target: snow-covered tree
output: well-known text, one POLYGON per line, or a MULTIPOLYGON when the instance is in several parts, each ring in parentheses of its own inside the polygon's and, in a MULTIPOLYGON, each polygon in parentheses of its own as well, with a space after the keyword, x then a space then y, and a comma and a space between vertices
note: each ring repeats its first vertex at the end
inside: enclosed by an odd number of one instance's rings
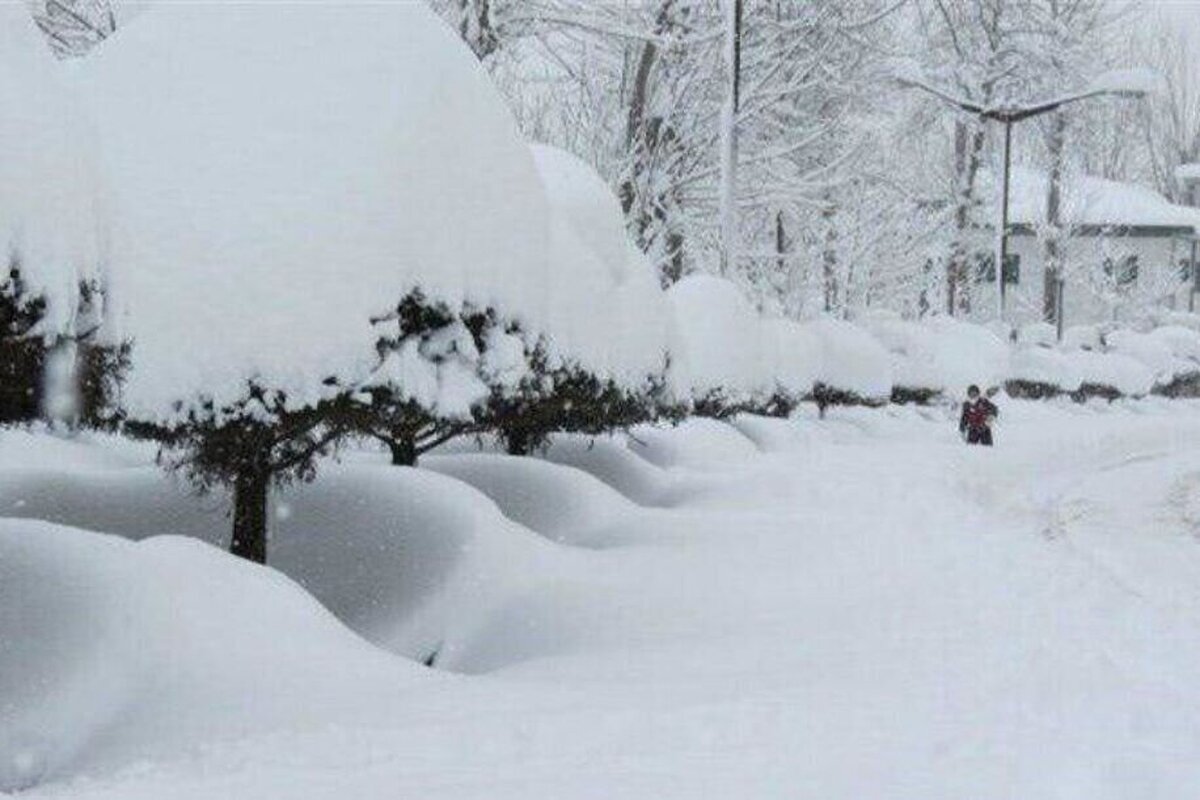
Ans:
POLYGON ((479 310, 468 304, 453 310, 449 304, 432 300, 418 289, 408 293, 391 313, 374 321, 381 334, 377 347, 382 361, 358 394, 370 398, 358 408, 358 431, 387 445, 394 465, 414 465, 421 454, 457 436, 479 431, 489 398, 514 390, 527 373, 525 344, 517 327, 503 319, 494 309, 479 310))

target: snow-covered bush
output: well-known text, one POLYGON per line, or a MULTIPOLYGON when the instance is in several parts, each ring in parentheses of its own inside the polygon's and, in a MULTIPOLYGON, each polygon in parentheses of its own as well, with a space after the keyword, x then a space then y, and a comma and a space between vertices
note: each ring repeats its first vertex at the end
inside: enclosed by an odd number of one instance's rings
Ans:
POLYGON ((820 407, 832 404, 879 405, 888 402, 893 388, 893 369, 889 353, 878 341, 861 328, 848 322, 831 318, 822 318, 804 326, 819 343, 821 353, 814 397, 820 407))
POLYGON ((381 336, 376 346, 382 361, 353 397, 360 405, 356 427, 361 433, 384 443, 390 449, 393 465, 414 465, 419 455, 448 440, 476 429, 489 397, 513 390, 528 372, 524 342, 514 324, 505 324, 495 309, 478 310, 467 304, 454 310, 446 302, 432 301, 419 288, 406 294, 392 313, 374 320, 381 336))
POLYGON ((513 386, 497 384, 494 388, 479 419, 480 429, 495 433, 511 455, 526 455, 545 445, 552 433, 605 434, 656 418, 664 406, 662 381, 650 375, 640 387, 630 387, 611 378, 604 378, 574 362, 557 360, 548 355, 544 345, 538 344, 528 355, 526 374, 513 386))
POLYGON ((1112 400, 1119 396, 1138 397, 1148 394, 1154 385, 1154 375, 1149 369, 1136 360, 1118 353, 1104 353, 1086 350, 1063 353, 1073 373, 1079 377, 1080 385, 1075 392, 1081 398, 1097 396, 1112 400))
POLYGON ((821 370, 822 351, 819 340, 811 330, 796 322, 786 319, 768 319, 763 321, 763 334, 775 381, 775 392, 766 405, 755 410, 760 413, 772 416, 785 417, 790 415, 800 401, 811 395, 821 370))
POLYGON ((80 138, 87 130, 43 37, 22 4, 0 5, 0 108, 7 109, 0 117, 0 422, 27 421, 49 411, 68 422, 98 422, 110 419, 113 394, 127 352, 111 326, 104 326, 110 311, 107 304, 108 220, 104 194, 88 141, 80 138))
POLYGON ((890 353, 893 367, 895 387, 891 397, 898 402, 927 402, 937 395, 962 392, 970 383, 987 387, 998 385, 1007 369, 1008 349, 1006 343, 985 327, 941 317, 919 323, 902 320, 898 315, 882 312, 866 315, 862 323, 890 353))
POLYGON ((1183 341, 1168 334, 1162 337, 1149 333, 1141 333, 1132 330, 1122 329, 1107 333, 1104 339, 1107 351, 1125 355, 1141 363, 1153 373, 1156 384, 1169 384, 1178 377, 1186 375, 1196 370, 1197 364, 1176 354, 1175 346, 1183 341))
POLYGON ((1064 330, 1061 346, 1066 350, 1088 350, 1097 351, 1102 348, 1102 331, 1098 325, 1078 325, 1069 327, 1064 330))
POLYGON ((93 52, 76 76, 97 122, 103 160, 123 216, 118 250, 135 364, 123 393, 132 429, 152 433, 165 443, 164 458, 206 487, 227 486, 233 490, 235 550, 263 558, 266 491, 270 484, 312 478, 317 458, 351 432, 389 435, 404 458, 466 424, 514 425, 514 415, 498 416, 493 397, 554 397, 553 429, 572 426, 563 414, 584 414, 584 396, 605 406, 614 387, 624 393, 663 364, 667 320, 660 291, 640 292, 653 275, 612 241, 613 231, 592 239, 555 206, 509 111, 477 61, 423 3, 365 5, 351 14, 330 5, 239 6, 227 15, 189 4, 153 4, 93 52), (514 350, 509 326, 537 344, 521 354, 553 366, 535 377, 498 379, 493 358, 514 350), (415 286, 446 317, 395 328, 398 300, 415 286), (172 69, 153 69, 167 57, 172 69))
POLYGON ((1071 359, 1066 355, 1054 349, 1037 345, 1018 345, 1011 354, 1011 358, 1005 381, 1005 388, 1010 396, 1034 399, 1042 399, 1075 392, 1081 388, 1083 380, 1071 359))
POLYGON ((1057 331, 1053 325, 1044 322, 1028 323, 1018 328, 1016 334, 1016 342, 1021 345, 1030 346, 1053 347, 1057 345, 1057 331))
POLYGON ((774 349, 769 343, 770 332, 766 330, 759 315, 738 287, 729 281, 711 275, 690 275, 674 284, 667 293, 671 305, 673 325, 669 385, 673 394, 685 409, 702 416, 722 417, 767 405, 776 392, 776 379, 770 355, 774 349))

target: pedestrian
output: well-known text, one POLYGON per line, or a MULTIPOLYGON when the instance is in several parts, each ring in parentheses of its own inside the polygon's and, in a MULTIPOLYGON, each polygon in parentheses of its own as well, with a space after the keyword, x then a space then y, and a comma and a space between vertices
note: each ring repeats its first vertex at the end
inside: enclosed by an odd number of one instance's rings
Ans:
POLYGON ((992 423, 999 414, 998 408, 988 399, 982 395, 977 385, 971 385, 967 391, 967 400, 963 403, 959 427, 960 433, 968 444, 988 446, 993 446, 992 423))

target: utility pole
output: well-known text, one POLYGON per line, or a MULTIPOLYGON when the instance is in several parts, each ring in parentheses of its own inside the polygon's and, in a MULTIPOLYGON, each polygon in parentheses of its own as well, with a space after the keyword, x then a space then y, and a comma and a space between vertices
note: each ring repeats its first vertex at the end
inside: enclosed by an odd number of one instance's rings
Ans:
POLYGON ((997 243, 995 251, 995 273, 997 300, 997 318, 1003 320, 1005 316, 1006 300, 1006 284, 1004 272, 1008 259, 1008 240, 1011 157, 1012 120, 1004 120, 1003 172, 1000 207, 1000 223, 997 230, 997 243))

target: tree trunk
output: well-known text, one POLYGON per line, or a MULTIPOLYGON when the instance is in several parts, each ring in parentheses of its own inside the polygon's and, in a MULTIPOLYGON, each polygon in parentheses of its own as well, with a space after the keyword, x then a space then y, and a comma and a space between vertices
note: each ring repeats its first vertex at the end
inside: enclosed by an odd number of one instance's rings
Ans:
POLYGON ((417 461, 417 453, 415 444, 411 439, 405 438, 388 439, 388 445, 391 455, 391 463, 395 466, 415 466, 417 461))
POLYGON ((733 274, 737 268, 738 252, 738 220, 737 199, 738 177, 738 116, 740 108, 741 57, 743 0, 724 0, 725 56, 727 75, 727 83, 720 121, 721 161, 721 173, 719 191, 719 210, 721 237, 720 275, 727 276, 733 274))
POLYGON ((521 456, 525 456, 529 455, 532 449, 529 436, 526 431, 519 429, 511 429, 505 432, 506 447, 508 455, 521 456))
POLYGON ((838 262, 836 249, 837 231, 835 220, 835 208, 827 199, 827 205, 822 211, 822 216, 825 225, 824 244, 822 255, 823 291, 824 310, 828 313, 834 312, 839 307, 840 289, 837 272, 838 262))
POLYGON ((269 475, 266 470, 250 467, 239 473, 234 483, 234 504, 233 527, 230 549, 232 554, 260 564, 267 564, 267 504, 269 484, 269 475))
POLYGON ((1051 131, 1049 144, 1050 166, 1046 212, 1046 221, 1048 232, 1044 245, 1043 320, 1056 324, 1059 305, 1059 281, 1062 271, 1061 223, 1063 154, 1066 124, 1066 117, 1057 111, 1051 121, 1051 131))
POLYGON ((956 177, 959 183, 954 216, 955 234, 947 267, 947 312, 952 316, 959 312, 968 313, 971 305, 969 286, 969 262, 970 210, 974 201, 975 183, 981 164, 981 154, 985 141, 984 132, 980 130, 971 135, 965 123, 955 122, 955 161, 956 177))

